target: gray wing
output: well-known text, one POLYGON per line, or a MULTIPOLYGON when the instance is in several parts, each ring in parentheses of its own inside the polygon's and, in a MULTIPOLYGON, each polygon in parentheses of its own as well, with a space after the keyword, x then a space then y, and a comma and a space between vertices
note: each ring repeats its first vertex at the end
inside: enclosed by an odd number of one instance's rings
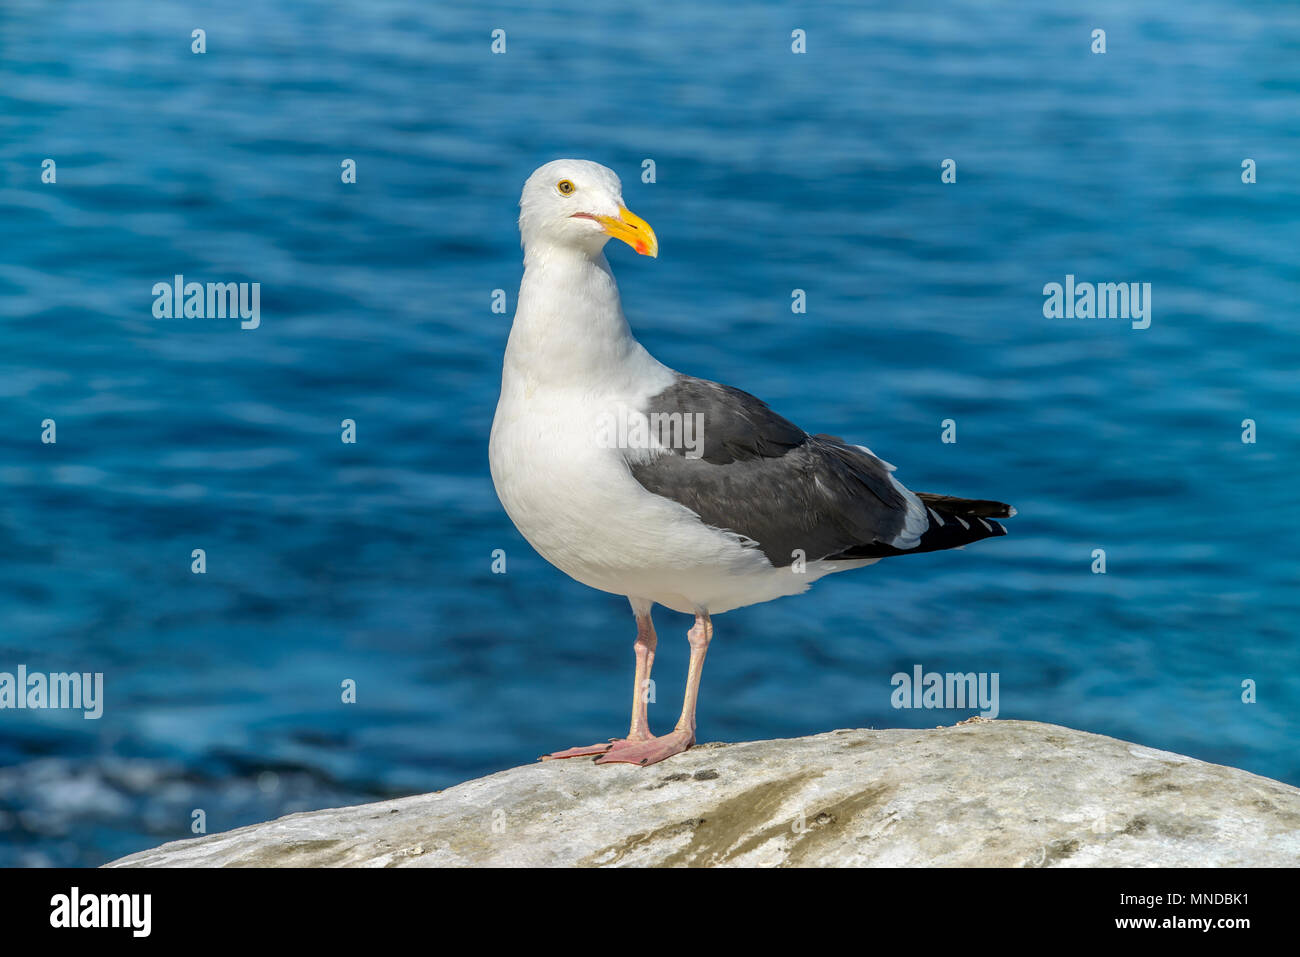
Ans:
POLYGON ((649 400, 643 411, 654 424, 654 412, 666 416, 661 422, 683 421, 692 415, 702 442, 691 448, 674 447, 643 462, 629 457, 631 473, 644 488, 688 507, 710 526, 738 533, 754 541, 775 567, 791 565, 796 548, 810 561, 826 558, 869 558, 917 550, 931 521, 925 506, 891 477, 889 468, 873 454, 828 435, 809 435, 755 397, 733 387, 680 375, 674 384, 649 400))

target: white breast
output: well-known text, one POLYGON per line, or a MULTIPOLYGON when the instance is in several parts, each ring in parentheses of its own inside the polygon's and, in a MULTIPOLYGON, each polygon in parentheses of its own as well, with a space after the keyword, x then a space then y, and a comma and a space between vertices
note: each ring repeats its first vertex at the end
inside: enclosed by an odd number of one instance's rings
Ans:
POLYGON ((749 558, 730 536, 704 528, 688 509, 647 492, 630 474, 622 449, 606 446, 597 438, 602 415, 613 416, 645 397, 607 395, 599 398, 570 388, 513 388, 506 382, 493 424, 489 451, 493 482, 507 513, 520 532, 542 556, 581 583, 618 594, 662 600, 681 588, 680 574, 703 563, 728 565, 749 558))

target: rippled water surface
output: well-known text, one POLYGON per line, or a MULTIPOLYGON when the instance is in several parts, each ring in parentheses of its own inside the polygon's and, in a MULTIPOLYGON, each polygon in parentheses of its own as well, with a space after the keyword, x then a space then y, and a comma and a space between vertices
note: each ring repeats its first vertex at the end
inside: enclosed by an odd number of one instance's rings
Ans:
MULTIPOLYGON (((704 740, 791 736, 850 726, 937 726, 972 713, 893 710, 889 677, 901 669, 998 672, 1002 713, 1119 736, 1300 783, 1297 468, 1300 13, 1293 4, 846 4, 799 8, 693 0, 631 5, 380 2, 221 4, 15 2, 0 13, 0 669, 103 671, 106 711, 98 722, 60 711, 0 711, 0 864, 92 864, 187 834, 196 808, 213 832, 297 810, 435 789, 625 729, 633 627, 625 601, 574 584, 531 552, 499 508, 487 470, 487 442, 509 317, 490 312, 492 289, 515 295, 521 269, 514 219, 519 186, 535 165, 564 154, 604 161, 624 177, 626 200, 660 235, 658 261, 610 249, 628 313, 643 342, 669 365, 753 391, 803 426, 870 444, 913 489, 1003 498, 1021 509, 1008 538, 824 580, 812 593, 720 617, 699 712, 704 740), (151 285, 179 273, 193 279, 261 282, 261 323, 153 319, 151 285), (1152 283, 1152 325, 1043 318, 1042 286, 1065 278, 1152 283), (807 290, 808 314, 790 313, 791 289, 807 290), (789 52, 794 27, 808 31, 808 54, 789 52), (358 183, 340 183, 341 159, 357 160, 358 183), (1107 29, 1107 54, 1089 52, 1093 28, 1107 29), (339 442, 341 419, 357 421, 357 444, 339 442), (490 54, 491 29, 506 29, 507 53, 490 54), (939 183, 944 158, 958 161, 958 183, 939 183), (207 54, 190 53, 192 29, 207 30, 207 54), (57 184, 39 182, 44 158, 57 160, 57 184), (1090 573, 1093 549, 1106 549, 1107 575, 1090 573), (208 573, 190 574, 191 549, 202 547, 208 573), (39 442, 45 418, 57 421, 57 445, 39 442), (1245 157, 1257 161, 1258 183, 1240 182, 1245 157), (938 441, 946 418, 957 421, 957 444, 938 441), (1258 442, 1241 443, 1244 418, 1257 421, 1258 442), (508 554, 508 574, 490 572, 496 548, 508 554), (351 678, 358 702, 340 703, 340 681, 351 678), (1240 702, 1245 680, 1258 682, 1257 704, 1240 702), (655 159, 657 183, 640 181, 643 159, 655 159)), ((685 617, 661 611, 656 727, 674 720, 685 661, 685 617)))

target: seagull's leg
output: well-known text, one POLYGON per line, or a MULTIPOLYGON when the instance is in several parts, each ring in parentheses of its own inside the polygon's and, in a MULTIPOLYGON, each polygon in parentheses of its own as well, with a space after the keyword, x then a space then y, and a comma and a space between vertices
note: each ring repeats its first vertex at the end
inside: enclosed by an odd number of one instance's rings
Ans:
POLYGON ((638 632, 634 647, 636 662, 631 722, 628 736, 625 740, 631 742, 645 741, 652 738, 648 722, 648 709, 649 685, 657 644, 657 639, 650 611, 653 603, 634 600, 633 607, 637 620, 638 632))
POLYGON ((696 709, 703 664, 713 633, 711 620, 706 611, 697 613, 695 624, 688 634, 691 651, 689 660, 687 682, 682 712, 674 732, 687 732, 691 738, 688 746, 694 743, 696 727, 696 709))
POLYGON ((634 649, 636 661, 631 723, 627 739, 612 739, 608 742, 584 747, 577 747, 541 756, 541 760, 551 760, 604 754, 612 749, 619 748, 635 743, 654 740, 648 725, 648 685, 657 645, 657 639, 651 615, 652 603, 638 599, 631 599, 638 629, 634 649))
POLYGON ((696 713, 700 678, 705 657, 712 635, 711 621, 707 612, 697 612, 695 624, 687 635, 691 647, 686 688, 682 712, 674 731, 669 734, 639 742, 621 742, 597 759, 597 763, 629 763, 645 766, 656 763, 688 749, 695 743, 696 713))

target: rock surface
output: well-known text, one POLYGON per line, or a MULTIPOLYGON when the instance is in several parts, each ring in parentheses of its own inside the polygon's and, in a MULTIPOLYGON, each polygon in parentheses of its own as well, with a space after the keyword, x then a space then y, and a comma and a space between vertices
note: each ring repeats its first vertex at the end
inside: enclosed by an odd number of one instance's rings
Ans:
POLYGON ((798 739, 702 745, 651 768, 595 764, 586 759, 532 764, 473 780, 441 792, 354 807, 295 814, 267 823, 171 844, 120 859, 107 866, 793 866, 1295 866, 1300 863, 1300 790, 1250 773, 1046 723, 977 720, 935 730, 841 730, 798 739))

